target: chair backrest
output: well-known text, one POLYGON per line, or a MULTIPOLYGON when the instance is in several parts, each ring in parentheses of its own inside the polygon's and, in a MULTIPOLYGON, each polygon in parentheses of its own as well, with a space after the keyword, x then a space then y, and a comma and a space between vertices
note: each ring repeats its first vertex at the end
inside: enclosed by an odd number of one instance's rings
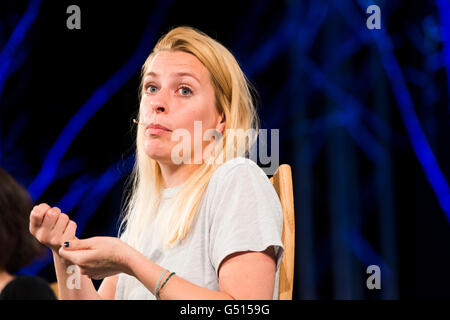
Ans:
POLYGON ((295 216, 294 209, 293 188, 291 167, 286 164, 281 164, 270 180, 279 196, 283 213, 283 222, 282 241, 285 251, 283 259, 281 263, 279 277, 278 300, 291 300, 292 298, 294 272, 295 252, 295 216))
POLYGON ((58 284, 57 282, 52 282, 51 284, 50 282, 50 287, 53 291, 57 299, 59 299, 59 295, 58 284))

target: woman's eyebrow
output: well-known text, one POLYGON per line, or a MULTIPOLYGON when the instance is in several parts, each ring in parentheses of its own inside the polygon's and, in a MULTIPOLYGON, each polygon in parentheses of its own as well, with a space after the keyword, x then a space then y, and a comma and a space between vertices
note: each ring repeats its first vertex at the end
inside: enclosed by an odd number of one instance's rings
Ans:
POLYGON ((147 72, 144 77, 153 77, 157 78, 160 76, 156 73, 151 71, 149 72, 147 72))
MULTIPOLYGON (((186 76, 187 76, 192 78, 198 82, 200 85, 200 81, 194 74, 187 72, 177 72, 170 75, 179 77, 186 76)), ((152 71, 145 73, 145 77, 153 77, 158 78, 159 76, 160 75, 152 71)))
POLYGON ((185 76, 187 76, 192 78, 198 82, 199 84, 200 82, 200 80, 194 75, 188 72, 180 72, 173 74, 180 77, 185 76))

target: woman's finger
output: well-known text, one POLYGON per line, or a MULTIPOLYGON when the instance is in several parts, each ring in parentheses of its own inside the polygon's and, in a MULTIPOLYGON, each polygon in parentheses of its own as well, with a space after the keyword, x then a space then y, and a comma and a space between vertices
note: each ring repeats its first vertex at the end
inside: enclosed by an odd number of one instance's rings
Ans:
MULTIPOLYGON (((66 249, 63 244, 58 251, 59 256, 63 257, 62 258, 67 260, 74 264, 78 265, 80 264, 79 257, 81 251, 74 251, 66 250, 66 249)), ((68 242, 63 242, 66 243, 68 242)))
POLYGON ((89 261, 95 260, 96 255, 95 250, 90 250, 90 248, 86 247, 85 242, 87 240, 80 240, 75 238, 69 241, 65 241, 61 246, 58 252, 61 257, 72 262, 80 267, 85 267, 89 261))
POLYGON ((41 227, 49 232, 52 230, 56 223, 58 215, 61 212, 59 208, 55 207, 48 209, 46 213, 45 214, 44 219, 42 223, 41 227))
POLYGON ((74 221, 70 220, 69 221, 63 234, 62 238, 63 242, 69 241, 75 239, 76 237, 76 233, 77 225, 74 221))
POLYGON ((68 250, 72 251, 77 250, 87 250, 92 249, 93 239, 95 238, 82 239, 84 240, 76 239, 76 238, 70 241, 66 241, 62 244, 64 248, 64 250, 68 250))
POLYGON ((67 227, 70 220, 68 216, 66 214, 62 213, 61 213, 57 216, 57 220, 54 227, 52 231, 56 236, 62 236, 64 233, 67 227))
POLYGON ((30 214, 30 231, 32 231, 32 234, 38 228, 42 225, 44 219, 45 213, 50 207, 48 204, 44 203, 41 204, 37 206, 34 206, 30 214))

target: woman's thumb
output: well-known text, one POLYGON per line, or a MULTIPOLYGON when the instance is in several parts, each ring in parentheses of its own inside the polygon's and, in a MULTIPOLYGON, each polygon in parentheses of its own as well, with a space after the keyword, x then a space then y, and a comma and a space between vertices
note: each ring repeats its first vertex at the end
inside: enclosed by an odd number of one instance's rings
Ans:
POLYGON ((62 245, 62 248, 65 250, 74 250, 87 249, 89 248, 88 244, 86 240, 81 240, 77 238, 75 238, 69 241, 65 241, 62 245))

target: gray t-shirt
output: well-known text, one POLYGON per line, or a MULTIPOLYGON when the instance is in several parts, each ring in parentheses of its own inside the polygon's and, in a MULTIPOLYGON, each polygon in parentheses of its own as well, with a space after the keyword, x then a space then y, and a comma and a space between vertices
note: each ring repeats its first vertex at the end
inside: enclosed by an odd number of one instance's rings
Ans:
MULTIPOLYGON (((162 242, 157 223, 153 223, 144 237, 145 244, 143 254, 149 259, 160 266, 176 272, 178 276, 197 285, 214 290, 220 290, 218 279, 218 269, 222 261, 230 254, 243 251, 263 251, 272 245, 275 251, 277 266, 274 294, 273 298, 278 299, 278 290, 279 268, 283 256, 284 250, 281 240, 283 217, 280 201, 272 185, 262 169, 254 162, 245 158, 239 157, 226 162, 217 169, 212 176, 202 199, 190 230, 186 238, 170 249, 165 249, 162 242)), ((154 295, 141 283, 134 277, 124 274, 119 274, 116 290, 115 299, 155 299, 154 295)), ((173 199, 180 186, 163 190, 161 202, 157 216, 164 211, 164 207, 173 199)))

